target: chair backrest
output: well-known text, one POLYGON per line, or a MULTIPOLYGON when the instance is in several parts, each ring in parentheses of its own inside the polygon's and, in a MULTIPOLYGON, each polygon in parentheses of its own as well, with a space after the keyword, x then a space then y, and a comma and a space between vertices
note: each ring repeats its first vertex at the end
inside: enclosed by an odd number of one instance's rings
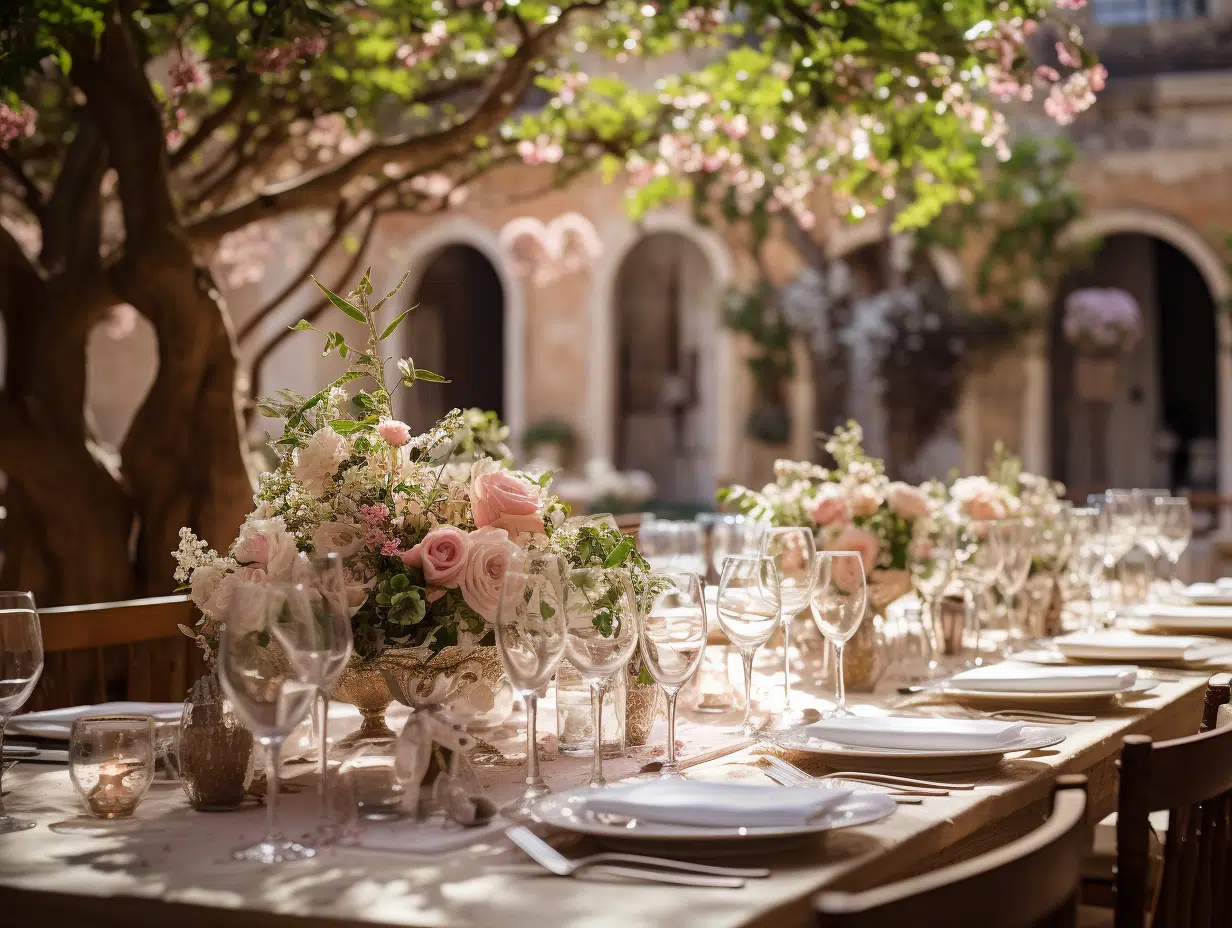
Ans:
POLYGON ((1115 921, 1117 928, 1143 928, 1148 923, 1150 812, 1168 810, 1170 814, 1162 874, 1152 920, 1153 928, 1228 928, 1232 923, 1232 726, 1214 729, 1218 706, 1228 701, 1232 675, 1225 673, 1212 677, 1208 686, 1201 733, 1160 743, 1140 734, 1125 737, 1122 743, 1118 804, 1115 921))
POLYGON ((39 610, 46 663, 38 684, 24 708, 29 711, 113 700, 176 701, 183 699, 193 681, 207 669, 194 642, 180 632, 179 626, 192 627, 197 617, 193 604, 183 595, 116 602, 45 608, 39 610))
POLYGON ((1049 928, 1076 924, 1081 861, 1090 844, 1090 829, 1086 821, 1086 777, 1065 775, 1056 781, 1052 815, 1039 829, 1000 848, 967 861, 869 891, 854 894, 831 892, 816 897, 817 928, 948 928, 988 926, 999 928, 1049 928))

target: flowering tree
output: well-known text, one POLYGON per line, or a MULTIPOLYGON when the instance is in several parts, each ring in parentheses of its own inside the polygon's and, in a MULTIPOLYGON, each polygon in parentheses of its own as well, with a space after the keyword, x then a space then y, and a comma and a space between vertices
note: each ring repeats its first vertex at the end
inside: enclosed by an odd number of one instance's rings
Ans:
POLYGON ((437 209, 457 202, 471 178, 505 160, 553 164, 560 182, 599 163, 610 172, 627 169, 634 212, 685 194, 760 223, 780 209, 811 225, 817 185, 826 187, 831 209, 858 216, 898 199, 900 224, 920 224, 979 181, 975 160, 963 154, 973 132, 995 149, 1005 133, 996 102, 1042 95, 1053 116, 1064 121, 1089 104, 1103 77, 1049 0, 759 0, 739 6, 683 0, 282 0, 10 0, 0 12, 0 299, 8 358, 0 406, 0 469, 7 475, 5 585, 33 588, 44 602, 111 598, 166 590, 179 526, 189 524, 215 545, 233 536, 250 499, 234 400, 235 346, 215 268, 225 285, 252 279, 278 231, 274 220, 298 212, 321 217, 322 239, 276 304, 296 290, 331 249, 350 239, 365 244, 381 215, 395 209, 437 209), (97 452, 83 416, 86 335, 119 306, 130 306, 151 322, 158 339, 158 374, 123 443, 117 468, 97 452), (652 57, 663 76, 649 82, 627 65, 635 56, 652 57))

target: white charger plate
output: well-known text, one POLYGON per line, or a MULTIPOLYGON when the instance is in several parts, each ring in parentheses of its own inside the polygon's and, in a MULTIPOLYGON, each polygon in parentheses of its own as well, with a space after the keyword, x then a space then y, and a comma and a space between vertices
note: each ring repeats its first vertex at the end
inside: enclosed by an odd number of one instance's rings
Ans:
POLYGON ((702 827, 652 822, 638 819, 591 813, 584 808, 585 799, 594 794, 588 786, 545 796, 535 803, 532 810, 536 821, 564 830, 612 842, 724 844, 727 851, 741 851, 745 845, 771 840, 770 847, 781 848, 774 841, 811 836, 833 830, 879 821, 894 812, 896 804, 891 797, 881 792, 857 791, 842 803, 822 812, 807 824, 791 826, 768 826, 751 823, 742 827, 702 827))
POLYGON ((966 772, 996 766, 1007 754, 1042 749, 1061 743, 1066 735, 1056 728, 1047 726, 1024 726, 1020 737, 1014 741, 992 747, 940 750, 921 750, 850 745, 819 738, 799 729, 776 733, 774 739, 778 746, 785 749, 823 755, 831 758, 831 766, 840 766, 845 769, 878 770, 908 770, 947 772, 966 772))

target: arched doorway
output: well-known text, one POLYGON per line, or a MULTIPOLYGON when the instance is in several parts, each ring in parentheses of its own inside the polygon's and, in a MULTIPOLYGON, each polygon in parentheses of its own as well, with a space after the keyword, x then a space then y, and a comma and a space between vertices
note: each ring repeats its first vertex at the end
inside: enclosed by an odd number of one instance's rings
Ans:
POLYGON ((655 479, 658 502, 673 505, 709 507, 715 490, 716 346, 718 283, 705 253, 696 243, 680 233, 665 231, 647 235, 632 247, 621 262, 615 284, 616 373, 615 457, 617 468, 644 470, 655 479))
POLYGON ((414 430, 424 431, 452 408, 479 407, 505 416, 505 295, 497 270, 483 253, 470 245, 453 244, 443 247, 428 259, 410 304, 417 306, 404 323, 404 351, 418 365, 450 378, 450 384, 420 384, 403 394, 401 410, 404 417, 414 430))
POLYGON ((1147 486, 1216 490, 1219 485, 1219 336, 1214 297, 1201 269, 1173 243, 1144 233, 1124 232, 1105 237, 1091 264, 1068 275, 1058 292, 1050 327, 1052 473, 1069 485, 1075 498, 1108 486, 1147 486), (1123 363, 1106 430, 1106 452, 1102 459, 1093 444, 1102 430, 1091 417, 1099 412, 1077 397, 1074 352, 1061 333, 1065 297, 1076 288, 1093 286, 1122 288, 1136 298, 1144 315, 1144 337, 1123 363))

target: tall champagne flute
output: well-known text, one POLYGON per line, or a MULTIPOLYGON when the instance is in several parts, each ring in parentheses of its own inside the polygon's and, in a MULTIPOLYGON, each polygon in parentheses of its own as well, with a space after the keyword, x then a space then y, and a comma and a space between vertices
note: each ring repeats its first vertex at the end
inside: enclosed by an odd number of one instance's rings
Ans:
POLYGON ((1025 630, 1020 627, 1018 612, 1019 596, 1028 578, 1035 553, 1035 523, 1029 519, 1006 519, 994 523, 993 527, 1002 555, 1002 565, 995 582, 1007 602, 1007 628, 1003 654, 1007 658, 1024 643, 1026 638, 1025 630))
POLYGON ((590 685, 594 728, 594 751, 590 786, 596 788, 606 786, 602 768, 602 691, 627 664, 638 644, 640 627, 638 607, 630 575, 625 569, 573 568, 565 576, 566 643, 565 655, 578 672, 590 685))
POLYGON ((278 587, 290 608, 300 612, 300 621, 273 623, 271 631, 289 661, 294 662, 298 676, 315 686, 314 706, 318 753, 318 825, 312 837, 318 843, 332 843, 337 837, 332 813, 329 770, 328 714, 331 690, 345 668, 353 652, 353 639, 342 560, 338 554, 308 555, 300 553, 292 573, 296 582, 278 587))
POLYGON ((717 614, 720 627, 740 653, 743 662, 745 689, 745 714, 739 730, 746 736, 754 736, 758 731, 752 720, 752 668, 755 652, 769 640, 778 624, 781 605, 780 581, 773 559, 759 555, 735 555, 724 559, 717 598, 717 614))
POLYGON ((790 624, 797 614, 809 607, 815 576, 817 549, 812 531, 798 527, 773 527, 766 530, 761 544, 761 554, 774 560, 780 583, 781 619, 784 635, 784 704, 780 721, 788 729, 800 721, 792 714, 790 675, 790 624))
POLYGON ((232 851, 233 859, 269 863, 313 857, 316 849, 286 838, 276 829, 281 747, 286 738, 309 713, 317 687, 301 669, 311 659, 304 656, 301 644, 311 640, 311 633, 300 626, 313 621, 310 611, 302 608, 283 590, 271 585, 248 584, 237 588, 225 613, 225 623, 220 636, 217 663, 219 682, 235 712, 266 750, 267 775, 266 790, 267 817, 266 834, 258 843, 232 851))
POLYGON ((678 778, 682 776, 677 764, 675 737, 676 702, 680 690, 694 674, 701 662, 707 640, 708 628, 701 578, 693 572, 666 572, 652 575, 653 598, 643 622, 641 649, 646 668, 665 694, 667 705, 667 735, 666 760, 660 771, 660 778, 678 778))
POLYGON ((867 600, 866 580, 861 557, 858 552, 824 551, 818 554, 817 573, 811 599, 811 607, 814 619, 823 635, 834 646, 836 657, 838 702, 830 717, 841 717, 849 714, 846 704, 843 655, 846 644, 856 632, 865 615, 867 600))
POLYGON ((943 649, 938 638, 936 608, 938 599, 942 596, 951 579, 954 565, 954 527, 945 521, 932 518, 922 518, 915 521, 907 554, 912 583, 923 604, 923 619, 933 656, 929 664, 930 677, 937 669, 943 649))
MULTIPOLYGON (((4 729, 10 716, 23 706, 36 684, 42 672, 44 660, 40 623, 32 594, 28 592, 0 592, 0 750, 2 750, 4 729)), ((36 822, 11 818, 6 812, 3 803, 3 791, 0 785, 0 835, 26 830, 35 827, 36 822)), ((0 776, 4 766, 0 764, 0 776)))
POLYGON ((1159 517, 1158 543, 1169 563, 1169 585, 1174 591, 1177 585, 1177 568, 1181 557, 1188 546, 1192 536, 1192 513, 1189 501, 1186 497, 1161 497, 1156 500, 1159 517))
POLYGON ((955 574, 970 595, 976 612, 976 664, 983 661, 979 654, 981 621, 977 611, 983 607, 989 591, 998 578, 1002 569, 1004 556, 998 535, 994 530, 996 520, 968 520, 957 527, 955 538, 955 574))
POLYGON ((526 788, 519 798, 500 811, 507 817, 519 822, 533 818, 532 804, 551 791, 539 771, 537 744, 537 703, 539 690, 551 680, 565 652, 566 636, 566 610, 564 602, 564 573, 561 559, 549 554, 528 554, 513 563, 504 576, 495 624, 495 637, 508 680, 525 701, 527 721, 527 761, 526 788))

